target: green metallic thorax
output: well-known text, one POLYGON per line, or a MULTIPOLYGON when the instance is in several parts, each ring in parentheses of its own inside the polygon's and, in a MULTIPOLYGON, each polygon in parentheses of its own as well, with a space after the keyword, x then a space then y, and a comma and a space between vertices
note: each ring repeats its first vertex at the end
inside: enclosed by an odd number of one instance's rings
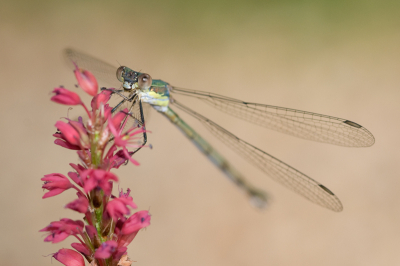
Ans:
POLYGON ((161 112, 165 112, 167 111, 170 99, 170 90, 171 86, 168 83, 161 80, 153 80, 152 83, 151 87, 147 90, 146 91, 142 91, 139 93, 142 101, 150 104, 157 110, 161 112))

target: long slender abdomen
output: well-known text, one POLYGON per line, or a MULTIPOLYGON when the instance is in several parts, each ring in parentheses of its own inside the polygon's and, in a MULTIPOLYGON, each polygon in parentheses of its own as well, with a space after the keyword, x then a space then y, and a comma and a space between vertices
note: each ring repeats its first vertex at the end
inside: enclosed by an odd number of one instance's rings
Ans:
POLYGON ((205 140, 198 134, 187 124, 169 107, 168 107, 166 111, 161 113, 165 116, 174 124, 180 129, 183 134, 187 137, 198 147, 200 151, 208 157, 219 169, 225 173, 228 178, 232 181, 247 194, 250 198, 252 204, 259 208, 264 208, 267 203, 267 198, 266 193, 256 188, 252 185, 223 157, 205 140))

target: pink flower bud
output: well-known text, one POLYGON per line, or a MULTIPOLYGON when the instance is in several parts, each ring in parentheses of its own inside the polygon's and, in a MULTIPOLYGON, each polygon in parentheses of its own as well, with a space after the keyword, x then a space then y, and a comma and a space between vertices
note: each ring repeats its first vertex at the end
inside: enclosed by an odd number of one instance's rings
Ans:
POLYGON ((80 87, 87 93, 92 96, 96 96, 98 89, 98 84, 96 79, 92 73, 86 70, 81 69, 77 67, 75 68, 74 73, 80 87))
POLYGON ((71 124, 63 122, 64 121, 57 121, 55 125, 57 129, 61 132, 61 134, 65 140, 69 143, 73 145, 78 146, 80 145, 80 137, 79 133, 71 124))
POLYGON ((86 130, 82 124, 76 121, 71 121, 68 122, 70 123, 66 123, 62 121, 57 121, 55 125, 57 128, 61 133, 61 135, 57 133, 53 135, 56 137, 69 144, 67 145, 73 147, 89 148, 90 144, 89 143, 89 138, 86 130))
POLYGON ((42 198, 46 198, 54 196, 59 194, 68 189, 73 187, 73 185, 68 179, 68 178, 61 174, 57 173, 52 173, 54 174, 49 174, 44 176, 41 180, 46 182, 45 183, 42 187, 43 188, 49 190, 42 198))
POLYGON ((57 88, 56 88, 52 91, 57 95, 55 95, 50 99, 53 101, 60 104, 69 105, 78 105, 82 103, 81 99, 80 99, 79 95, 73 92, 61 87, 57 88))
POLYGON ((63 248, 65 249, 60 249, 58 252, 53 255, 54 258, 66 266, 85 266, 85 263, 82 256, 77 252, 73 250, 63 248))

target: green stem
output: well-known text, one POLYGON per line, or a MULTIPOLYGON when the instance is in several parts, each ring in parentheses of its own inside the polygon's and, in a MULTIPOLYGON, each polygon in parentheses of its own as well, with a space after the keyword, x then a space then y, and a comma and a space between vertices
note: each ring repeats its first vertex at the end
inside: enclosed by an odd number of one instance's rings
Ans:
POLYGON ((103 209, 103 205, 98 208, 95 209, 95 213, 96 219, 95 226, 98 233, 98 235, 101 240, 101 242, 103 242, 103 238, 101 233, 102 221, 103 209))
POLYGON ((99 143, 101 132, 102 131, 96 131, 92 136, 91 148, 91 152, 92 166, 93 164, 94 168, 98 168, 102 163, 102 157, 103 151, 100 147, 99 149, 99 143))

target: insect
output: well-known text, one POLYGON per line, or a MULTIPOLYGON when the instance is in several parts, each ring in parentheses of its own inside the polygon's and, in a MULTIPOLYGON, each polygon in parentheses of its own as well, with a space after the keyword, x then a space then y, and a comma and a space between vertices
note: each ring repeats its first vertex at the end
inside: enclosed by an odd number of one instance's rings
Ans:
MULTIPOLYGON (((175 94, 199 99, 219 110, 249 122, 284 133, 305 139, 342 146, 355 147, 367 147, 373 145, 375 140, 372 134, 365 128, 357 123, 345 119, 304 111, 263 104, 253 103, 243 101, 213 93, 175 87, 164 81, 154 79, 148 74, 136 71, 124 66, 116 67, 85 54, 72 49, 66 49, 64 54, 67 59, 82 68, 89 70, 97 77, 105 82, 116 85, 112 91, 113 107, 113 113, 128 108, 131 122, 142 127, 146 124, 142 104, 147 103, 173 123, 231 180, 250 197, 252 203, 261 208, 265 206, 268 201, 267 194, 249 183, 234 167, 203 138, 177 115, 171 105, 185 112, 201 122, 212 134, 269 176, 278 182, 309 200, 331 210, 338 212, 344 208, 336 195, 327 188, 313 179, 278 159, 236 136, 204 116, 194 111, 176 99, 175 94)), ((146 143, 147 139, 146 133, 143 133, 142 144, 146 143)), ((139 148, 130 154, 134 154, 141 148, 139 148)))

